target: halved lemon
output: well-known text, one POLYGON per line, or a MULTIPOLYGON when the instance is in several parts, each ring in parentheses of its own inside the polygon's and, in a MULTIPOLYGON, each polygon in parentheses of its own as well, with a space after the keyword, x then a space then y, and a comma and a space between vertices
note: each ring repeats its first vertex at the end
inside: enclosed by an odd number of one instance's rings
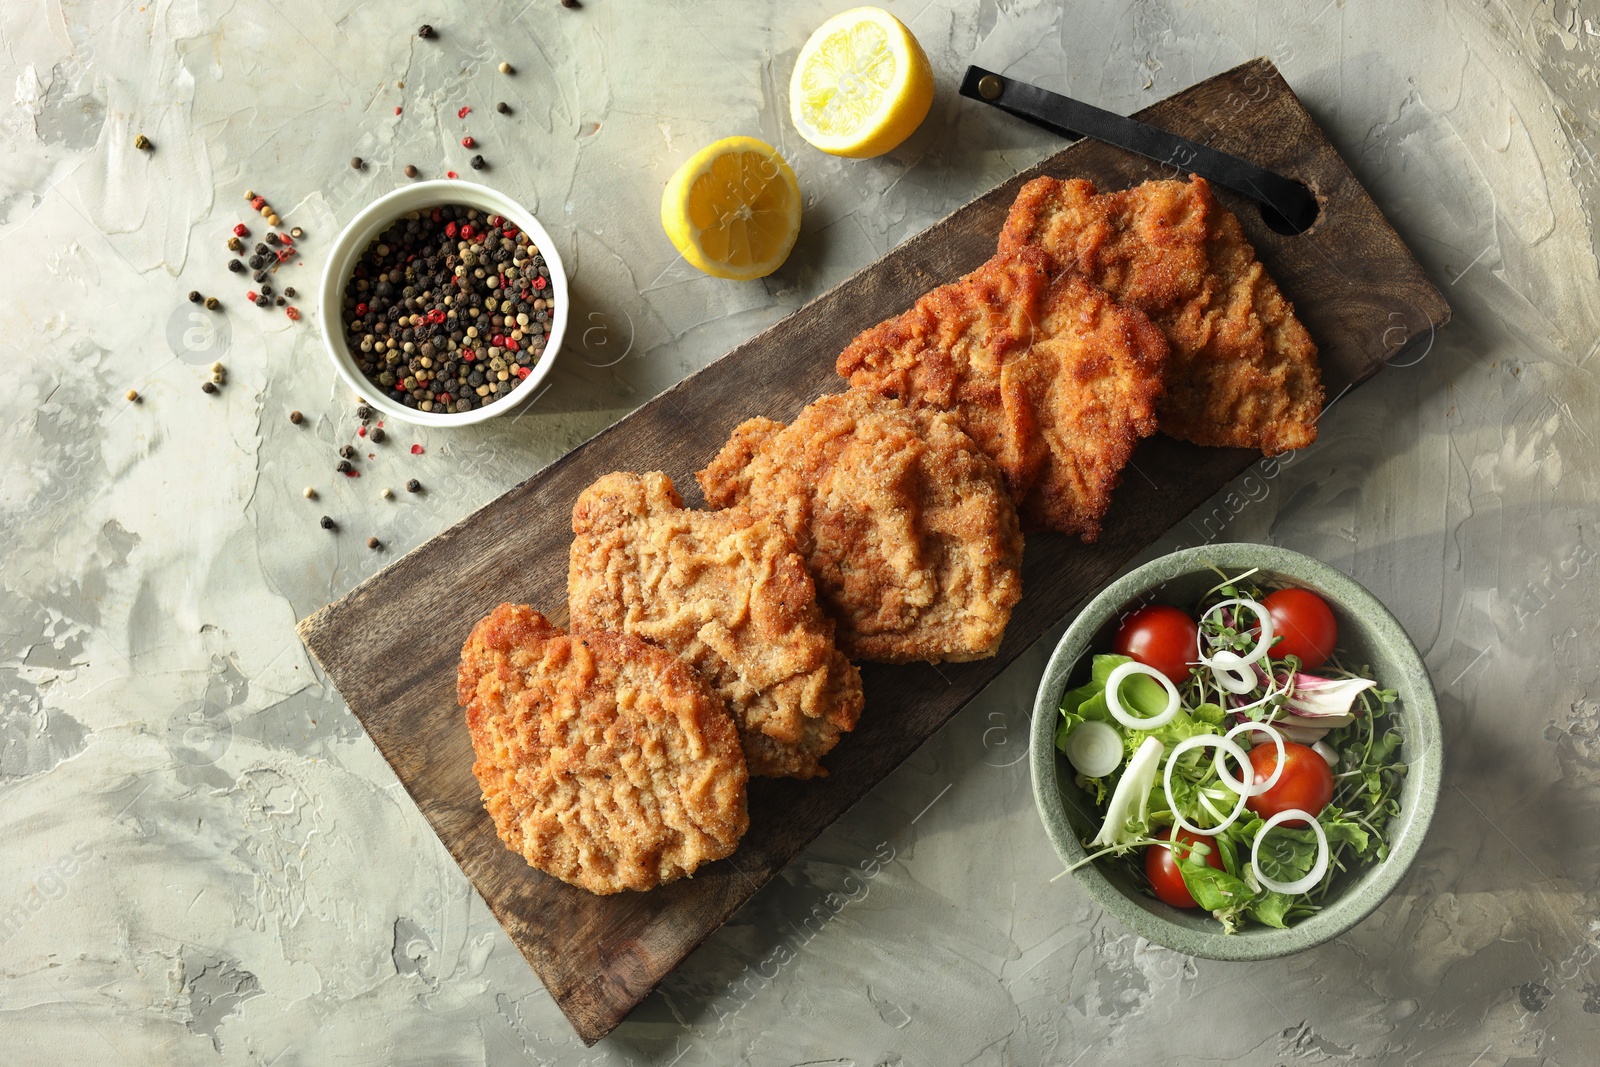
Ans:
POLYGON ((772 273, 785 261, 800 232, 801 194, 793 170, 773 147, 755 138, 736 136, 715 142, 688 159, 670 179, 662 196, 661 224, 674 245, 693 266, 716 277, 739 280, 759 278, 772 273))
POLYGON ((815 31, 800 51, 790 82, 791 119, 803 138, 819 149, 832 155, 866 159, 888 152, 907 138, 927 116, 935 92, 930 63, 914 36, 898 19, 878 8, 861 6, 831 18, 815 31))

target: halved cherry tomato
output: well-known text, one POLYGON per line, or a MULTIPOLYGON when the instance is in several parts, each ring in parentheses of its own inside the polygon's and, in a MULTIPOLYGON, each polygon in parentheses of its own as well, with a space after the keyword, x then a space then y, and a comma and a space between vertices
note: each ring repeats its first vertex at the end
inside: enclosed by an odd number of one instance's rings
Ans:
POLYGON ((1292 587, 1279 590, 1268 595, 1263 602, 1272 620, 1275 635, 1280 638, 1269 652, 1272 656, 1280 658, 1291 654, 1297 656, 1305 669, 1315 669, 1327 661, 1336 648, 1338 633, 1335 617, 1326 602, 1316 594, 1306 589, 1292 587))
POLYGON ((1192 834, 1186 831, 1178 831, 1174 847, 1160 844, 1147 846, 1145 856, 1145 871, 1157 898, 1176 908, 1194 908, 1198 905, 1184 882, 1174 854, 1174 848, 1185 858, 1201 859, 1201 851, 1192 847, 1199 841, 1207 850, 1203 858, 1206 864, 1218 870, 1225 869, 1218 847, 1211 839, 1192 834))
MULTIPOLYGON (((1331 800, 1334 792, 1334 777, 1328 762, 1312 748, 1296 743, 1285 741, 1283 774, 1269 791, 1247 799, 1245 807, 1265 820, 1285 810, 1298 809, 1317 816, 1331 800)), ((1256 780, 1263 781, 1271 776, 1278 761, 1276 744, 1263 743, 1251 748, 1249 755, 1256 780)), ((1292 828, 1305 828, 1305 820, 1291 820, 1280 825, 1292 828)))
POLYGON ((1128 656, 1162 672, 1175 684, 1180 685, 1189 677, 1190 663, 1197 656, 1197 626, 1193 619, 1181 609, 1166 605, 1147 605, 1126 617, 1116 635, 1113 648, 1117 654, 1128 656))

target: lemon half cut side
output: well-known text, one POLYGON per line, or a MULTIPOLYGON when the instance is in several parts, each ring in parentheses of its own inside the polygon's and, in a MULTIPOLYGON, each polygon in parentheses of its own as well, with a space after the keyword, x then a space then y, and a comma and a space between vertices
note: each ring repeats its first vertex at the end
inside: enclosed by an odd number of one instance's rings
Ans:
POLYGON ((687 160, 670 179, 663 193, 661 212, 662 227, 678 251, 697 269, 719 278, 746 280, 768 276, 786 260, 800 232, 801 195, 794 173, 782 156, 771 146, 755 138, 735 136, 713 143, 687 160))
POLYGON ((791 118, 797 130, 810 144, 830 154, 852 158, 868 158, 886 153, 904 141, 924 121, 935 93, 931 67, 917 40, 898 19, 879 8, 861 6, 832 17, 816 30, 801 49, 792 75, 790 89, 791 118))

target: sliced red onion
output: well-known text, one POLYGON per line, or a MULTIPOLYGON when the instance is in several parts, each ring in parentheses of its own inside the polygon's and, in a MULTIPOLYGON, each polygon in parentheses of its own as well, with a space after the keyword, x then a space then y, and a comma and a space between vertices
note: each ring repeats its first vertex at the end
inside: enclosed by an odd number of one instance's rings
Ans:
POLYGON ((1376 686, 1376 681, 1359 678, 1330 679, 1300 672, 1292 677, 1293 690, 1287 704, 1288 710, 1307 718, 1347 718, 1353 721, 1355 701, 1361 693, 1376 686))
POLYGON ((1171 721, 1179 709, 1181 702, 1178 692, 1172 681, 1158 669, 1136 661, 1130 661, 1115 668, 1106 681, 1106 700, 1109 711, 1116 720, 1129 729, 1142 731, 1158 729, 1171 721), (1153 678, 1161 684, 1167 693, 1168 701, 1162 712, 1148 718, 1136 717, 1125 708, 1120 699, 1119 689, 1122 682, 1132 674, 1142 674, 1153 678))
POLYGON ((1288 895, 1304 893, 1315 887, 1326 873, 1329 861, 1329 846, 1323 830, 1315 817, 1302 809, 1287 809, 1276 814, 1266 820, 1252 843, 1251 854, 1251 863, 1258 881, 1266 889, 1288 895), (1317 839, 1318 847, 1317 858, 1308 874, 1292 882, 1279 882, 1262 874, 1259 864, 1259 848, 1264 837, 1274 828, 1291 819, 1303 820, 1309 823, 1317 839))
POLYGON ((1235 758, 1243 770, 1250 767, 1248 756, 1236 743, 1224 736, 1213 734, 1198 734, 1184 740, 1174 747, 1167 762, 1163 777, 1163 784, 1166 801, 1178 826, 1194 834, 1202 836, 1215 836, 1237 820, 1245 805, 1247 797, 1241 792, 1233 811, 1217 826, 1207 829, 1196 826, 1188 822, 1179 810, 1173 796, 1171 785, 1173 769, 1179 757, 1192 748, 1214 747, 1235 758))

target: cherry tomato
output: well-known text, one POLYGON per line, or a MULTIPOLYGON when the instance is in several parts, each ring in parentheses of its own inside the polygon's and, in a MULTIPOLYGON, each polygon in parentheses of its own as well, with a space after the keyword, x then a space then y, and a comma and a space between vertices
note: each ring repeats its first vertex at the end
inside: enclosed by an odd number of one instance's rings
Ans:
MULTIPOLYGON (((1246 808, 1264 819, 1290 809, 1300 809, 1317 816, 1328 803, 1334 794, 1333 773, 1327 761, 1312 748, 1296 743, 1284 741, 1284 770, 1272 789, 1246 800, 1246 808)), ((1271 777, 1278 760, 1276 744, 1262 743, 1252 748, 1248 755, 1258 782, 1271 777)), ((1305 828, 1305 820, 1291 820, 1280 825, 1292 828, 1305 828)))
MULTIPOLYGON (((1199 906, 1184 882, 1172 848, 1165 845, 1150 845, 1145 850, 1145 870, 1153 890, 1158 899, 1176 908, 1194 908, 1199 906)), ((1209 848, 1203 859, 1207 865, 1219 870, 1225 869, 1220 852, 1213 840, 1180 830, 1176 838, 1178 850, 1185 858, 1201 858, 1200 853, 1191 847, 1198 841, 1209 848)))
POLYGON ((1197 655, 1197 625, 1182 609, 1165 605, 1147 605, 1126 617, 1116 635, 1113 648, 1117 654, 1128 656, 1160 671, 1176 684, 1180 685, 1189 677, 1190 663, 1197 655))
POLYGON ((1315 669, 1327 661, 1336 648, 1338 635, 1335 617, 1326 602, 1316 594, 1308 590, 1290 587, 1271 593, 1263 602, 1272 620, 1275 636, 1279 637, 1270 652, 1273 657, 1296 655, 1305 669, 1315 669))

